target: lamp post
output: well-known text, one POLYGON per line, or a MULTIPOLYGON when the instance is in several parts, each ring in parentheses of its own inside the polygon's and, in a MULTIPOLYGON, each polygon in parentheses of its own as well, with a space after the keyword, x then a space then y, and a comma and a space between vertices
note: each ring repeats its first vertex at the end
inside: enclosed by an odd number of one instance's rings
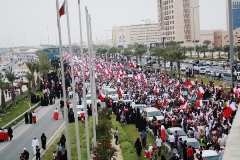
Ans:
POLYGON ((145 20, 141 20, 145 22, 145 33, 146 47, 146 51, 148 54, 148 46, 147 33, 147 26, 146 22, 149 22, 151 20, 149 19, 145 20))
POLYGON ((188 7, 190 10, 192 8, 193 10, 193 22, 194 36, 194 47, 195 57, 195 61, 196 59, 196 44, 195 31, 195 16, 194 12, 195 8, 199 8, 201 6, 197 6, 195 7, 188 7))
MULTIPOLYGON (((229 12, 228 16, 229 15, 228 19, 229 23, 228 22, 229 28, 229 34, 230 50, 230 68, 232 73, 233 68, 234 58, 234 54, 233 39, 233 24, 232 9, 232 0, 228 0, 228 14, 229 12)), ((234 87, 233 80, 233 74, 231 74, 231 85, 232 89, 234 87)))

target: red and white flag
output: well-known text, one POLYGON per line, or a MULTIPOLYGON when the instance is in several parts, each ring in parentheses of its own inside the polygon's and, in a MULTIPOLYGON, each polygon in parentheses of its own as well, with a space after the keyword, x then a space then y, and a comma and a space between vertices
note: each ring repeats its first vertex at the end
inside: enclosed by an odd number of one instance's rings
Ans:
POLYGON ((180 103, 184 103, 185 100, 184 99, 180 94, 179 101, 180 103))
POLYGON ((190 108, 187 103, 186 101, 186 103, 182 105, 177 109, 180 110, 189 110, 190 108))
POLYGON ((64 1, 60 9, 59 10, 59 15, 60 17, 66 13, 65 8, 65 1, 64 1))

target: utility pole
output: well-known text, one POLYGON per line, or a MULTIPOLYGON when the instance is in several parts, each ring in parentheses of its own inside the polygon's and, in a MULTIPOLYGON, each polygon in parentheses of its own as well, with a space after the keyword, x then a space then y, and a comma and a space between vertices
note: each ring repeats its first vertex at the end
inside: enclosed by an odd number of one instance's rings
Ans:
MULTIPOLYGON (((233 26, 232 11, 232 0, 228 0, 228 11, 229 15, 228 13, 229 17, 228 16, 229 24, 229 34, 230 50, 230 68, 232 73, 233 69, 234 57, 233 42, 233 26)), ((234 85, 233 78, 233 74, 231 74, 231 86, 233 89, 234 85)))
POLYGON ((147 22, 149 22, 151 20, 149 19, 145 20, 141 20, 145 22, 145 35, 146 49, 146 53, 148 53, 148 46, 147 33, 147 22))

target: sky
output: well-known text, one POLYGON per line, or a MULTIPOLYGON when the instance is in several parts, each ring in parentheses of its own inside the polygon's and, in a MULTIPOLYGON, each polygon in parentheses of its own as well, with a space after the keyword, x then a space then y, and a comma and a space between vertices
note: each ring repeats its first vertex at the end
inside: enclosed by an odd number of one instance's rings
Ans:
MULTIPOLYGON (((49 40, 49 44, 54 45, 58 44, 58 38, 56 0, 0 0, 0 47, 30 46, 34 46, 42 44, 48 44, 48 38, 49 40)), ((118 25, 130 25, 143 23, 143 20, 149 19, 153 21, 157 22, 157 0, 81 0, 82 25, 83 27, 83 39, 86 43, 87 38, 86 31, 86 26, 85 5, 87 7, 92 19, 92 25, 93 41, 105 39, 111 37, 111 31, 113 26, 118 25)), ((226 30, 226 0, 199 0, 200 12, 200 29, 222 29, 226 30)), ((68 0, 71 39, 72 43, 80 43, 79 17, 77 0, 68 0)), ((64 45, 68 43, 67 21, 66 15, 61 16, 62 40, 64 45)), ((64 0, 59 0, 59 8, 62 4, 64 0)))

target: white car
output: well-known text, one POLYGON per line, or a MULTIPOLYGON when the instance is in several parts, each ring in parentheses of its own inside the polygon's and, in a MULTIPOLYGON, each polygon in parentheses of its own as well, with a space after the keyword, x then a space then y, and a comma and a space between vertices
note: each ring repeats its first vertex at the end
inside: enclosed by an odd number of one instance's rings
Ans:
POLYGON ((144 118, 145 118, 147 122, 152 122, 152 120, 154 116, 158 119, 156 120, 160 120, 160 121, 164 120, 164 117, 159 110, 153 107, 148 107, 150 108, 144 108, 142 112, 143 119, 144 118))

